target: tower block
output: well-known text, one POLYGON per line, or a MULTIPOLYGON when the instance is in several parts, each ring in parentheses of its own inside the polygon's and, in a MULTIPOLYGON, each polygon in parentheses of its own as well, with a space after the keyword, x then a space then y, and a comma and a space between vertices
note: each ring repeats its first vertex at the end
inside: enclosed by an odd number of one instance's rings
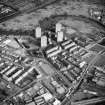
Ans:
POLYGON ((58 31, 57 34, 57 42, 62 42, 64 38, 64 34, 63 31, 58 31))
POLYGON ((37 38, 41 38, 42 32, 41 31, 41 27, 36 27, 35 32, 35 37, 37 38))
POLYGON ((41 39, 41 47, 43 48, 47 47, 47 37, 46 36, 42 36, 41 39))
POLYGON ((62 30, 62 24, 61 23, 57 23, 56 26, 56 33, 62 30))

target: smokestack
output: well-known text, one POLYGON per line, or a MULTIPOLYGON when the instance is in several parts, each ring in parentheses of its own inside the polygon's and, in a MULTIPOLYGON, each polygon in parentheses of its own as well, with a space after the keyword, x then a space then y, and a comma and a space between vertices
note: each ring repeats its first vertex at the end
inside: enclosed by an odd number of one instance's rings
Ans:
POLYGON ((42 35, 41 31, 41 27, 36 27, 35 32, 36 39, 37 38, 41 38, 41 33, 42 35))

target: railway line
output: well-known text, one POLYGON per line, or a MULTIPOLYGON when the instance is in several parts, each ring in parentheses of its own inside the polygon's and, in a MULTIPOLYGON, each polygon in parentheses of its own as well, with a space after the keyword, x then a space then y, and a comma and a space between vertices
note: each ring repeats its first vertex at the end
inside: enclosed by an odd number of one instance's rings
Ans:
POLYGON ((61 105, 67 104, 65 103, 69 101, 70 101, 71 97, 81 84, 82 80, 84 79, 87 74, 87 72, 94 64, 97 58, 102 52, 101 50, 97 55, 96 53, 96 55, 93 59, 89 64, 85 70, 83 72, 80 78, 80 79, 77 84, 73 84, 69 89, 67 94, 66 95, 66 96, 62 102, 62 104, 61 105))
POLYGON ((90 105, 97 103, 99 103, 105 101, 105 97, 98 97, 96 98, 84 100, 77 102, 71 103, 71 105, 89 105, 92 104, 90 105))

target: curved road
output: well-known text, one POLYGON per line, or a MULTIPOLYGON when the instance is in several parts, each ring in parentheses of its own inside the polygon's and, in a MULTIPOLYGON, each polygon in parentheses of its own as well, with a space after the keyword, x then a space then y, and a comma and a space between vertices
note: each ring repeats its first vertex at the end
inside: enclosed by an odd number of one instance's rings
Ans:
POLYGON ((41 20, 39 22, 42 27, 42 28, 46 28, 48 26, 46 25, 46 21, 49 21, 50 22, 50 17, 52 21, 55 21, 56 20, 57 21, 57 17, 60 20, 60 18, 67 18, 69 17, 73 19, 80 20, 80 21, 85 21, 86 23, 91 23, 94 26, 102 30, 102 29, 105 30, 105 25, 104 25, 98 21, 99 21, 95 20, 89 17, 83 16, 83 15, 78 15, 77 17, 76 15, 68 15, 69 14, 53 15, 48 18, 45 18, 43 20, 41 20), (45 21, 45 19, 47 20, 45 21), (44 23, 45 22, 45 23, 44 23), (45 24, 45 25, 44 25, 45 24))

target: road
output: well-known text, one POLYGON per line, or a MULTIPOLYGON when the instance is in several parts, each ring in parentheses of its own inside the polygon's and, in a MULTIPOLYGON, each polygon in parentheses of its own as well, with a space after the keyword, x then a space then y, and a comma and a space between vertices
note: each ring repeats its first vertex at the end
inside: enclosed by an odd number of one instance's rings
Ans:
MULTIPOLYGON (((49 0, 48 2, 46 2, 36 7, 24 10, 26 13, 29 13, 34 11, 37 10, 37 9, 42 8, 53 3, 57 2, 58 0, 49 0)), ((60 0, 59 1, 60 1, 60 0)))
POLYGON ((62 104, 60 105, 63 105, 67 103, 67 101, 70 101, 71 97, 74 93, 76 90, 80 85, 82 81, 85 77, 86 76, 88 71, 95 63, 97 58, 103 51, 99 51, 101 52, 97 53, 95 57, 94 56, 94 60, 93 58, 92 60, 88 65, 87 67, 83 72, 81 76, 79 81, 75 84, 73 84, 68 90, 68 94, 67 92, 66 96, 62 102, 62 104))

